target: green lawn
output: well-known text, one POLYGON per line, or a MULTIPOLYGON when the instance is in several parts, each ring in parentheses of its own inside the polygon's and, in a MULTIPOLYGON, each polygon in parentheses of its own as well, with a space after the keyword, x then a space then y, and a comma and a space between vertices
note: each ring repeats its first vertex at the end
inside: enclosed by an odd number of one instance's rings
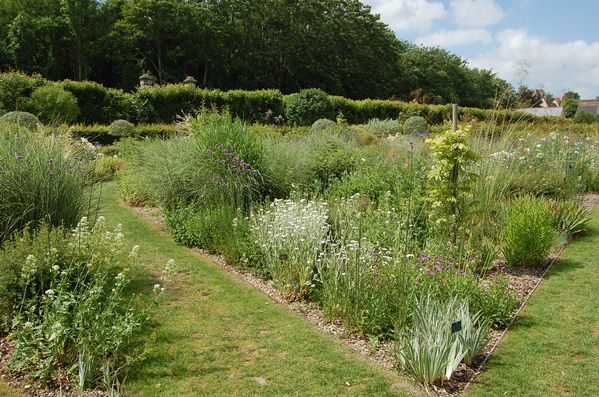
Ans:
POLYGON ((599 208, 595 208, 592 218, 591 228, 587 234, 579 238, 566 248, 561 258, 535 293, 513 327, 508 332, 489 362, 486 370, 477 380, 477 384, 465 394, 469 396, 553 396, 562 395, 599 396, 599 208))
MULTIPOLYGON (((318 330, 301 317, 274 303, 264 294, 242 283, 217 266, 207 262, 190 250, 175 243, 169 236, 135 214, 132 210, 121 205, 114 184, 107 184, 102 195, 102 212, 110 223, 119 222, 123 224, 123 231, 132 244, 139 244, 141 260, 151 268, 162 267, 172 257, 183 272, 178 283, 169 291, 169 300, 157 309, 153 327, 147 334, 147 344, 151 349, 147 359, 133 370, 127 381, 128 391, 135 396, 395 396, 403 396, 418 393, 409 381, 396 374, 390 374, 373 365, 355 352, 318 330)), ((140 282, 149 290, 155 281, 148 276, 151 272, 147 271, 140 282)))

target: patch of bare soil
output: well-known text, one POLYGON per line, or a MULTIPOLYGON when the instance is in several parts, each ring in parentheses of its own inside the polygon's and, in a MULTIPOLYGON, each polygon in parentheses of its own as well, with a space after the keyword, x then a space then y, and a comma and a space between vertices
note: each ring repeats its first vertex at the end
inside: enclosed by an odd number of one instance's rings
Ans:
POLYGON ((595 193, 586 193, 588 194, 580 195, 579 199, 583 206, 589 211, 591 211, 599 201, 599 194, 595 193))

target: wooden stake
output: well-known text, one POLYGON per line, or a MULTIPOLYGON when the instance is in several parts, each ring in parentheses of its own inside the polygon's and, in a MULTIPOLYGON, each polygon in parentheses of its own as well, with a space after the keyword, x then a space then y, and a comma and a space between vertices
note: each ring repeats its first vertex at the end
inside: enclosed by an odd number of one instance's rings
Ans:
POLYGON ((458 120, 458 108, 457 104, 452 104, 452 132, 454 132, 457 130, 458 120))

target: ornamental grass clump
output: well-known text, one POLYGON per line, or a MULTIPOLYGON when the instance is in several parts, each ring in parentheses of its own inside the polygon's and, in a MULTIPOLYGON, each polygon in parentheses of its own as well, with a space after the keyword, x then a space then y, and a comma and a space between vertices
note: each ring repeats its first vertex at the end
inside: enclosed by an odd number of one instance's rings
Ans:
POLYGON ((307 296, 313 287, 314 277, 314 271, 319 253, 326 242, 329 227, 327 221, 328 217, 326 204, 322 202, 302 200, 297 201, 276 199, 267 209, 262 208, 252 214, 251 219, 252 224, 251 231, 262 254, 268 271, 276 287, 286 297, 291 300, 301 299, 307 296))
POLYGON ((510 206, 505 216, 504 225, 501 237, 502 250, 507 264, 511 266, 519 265, 526 266, 538 265, 549 253, 555 242, 556 236, 556 231, 554 227, 554 216, 543 200, 531 196, 527 196, 515 200, 510 206))
POLYGON ((42 222, 69 227, 74 226, 82 216, 90 210, 90 191, 91 181, 85 147, 76 145, 68 139, 57 135, 48 136, 11 125, 0 125, 0 242, 6 239, 14 232, 29 226, 34 228, 42 222))

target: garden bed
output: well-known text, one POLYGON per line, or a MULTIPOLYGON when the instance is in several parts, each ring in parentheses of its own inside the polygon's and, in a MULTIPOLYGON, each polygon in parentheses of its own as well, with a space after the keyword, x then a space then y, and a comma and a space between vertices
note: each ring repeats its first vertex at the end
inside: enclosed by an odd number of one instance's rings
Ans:
MULTIPOLYGON (((387 371, 397 370, 394 354, 394 341, 377 341, 369 340, 360 335, 349 332, 340 321, 331 322, 327 320, 315 302, 305 301, 290 302, 274 287, 272 281, 259 277, 249 271, 243 270, 228 263, 222 256, 213 254, 199 248, 191 249, 210 262, 225 269, 237 279, 269 296, 273 301, 300 315, 320 330, 334 336, 336 340, 350 347, 369 360, 387 371)), ((507 281, 507 287, 517 295, 520 303, 520 307, 516 315, 542 280, 548 269, 559 257, 560 249, 554 252, 539 265, 531 267, 509 267, 502 263, 498 264, 491 274, 498 273, 504 276, 507 281)), ((482 369, 484 364, 489 358, 507 330, 508 327, 491 331, 488 337, 489 341, 485 349, 470 366, 461 363, 454 373, 451 379, 447 381, 441 386, 434 385, 428 392, 434 395, 441 396, 459 396, 482 369)), ((164 218, 159 209, 150 207, 132 207, 137 214, 161 230, 168 231, 164 218)), ((578 198, 587 210, 591 211, 599 201, 599 194, 589 193, 578 198)))

